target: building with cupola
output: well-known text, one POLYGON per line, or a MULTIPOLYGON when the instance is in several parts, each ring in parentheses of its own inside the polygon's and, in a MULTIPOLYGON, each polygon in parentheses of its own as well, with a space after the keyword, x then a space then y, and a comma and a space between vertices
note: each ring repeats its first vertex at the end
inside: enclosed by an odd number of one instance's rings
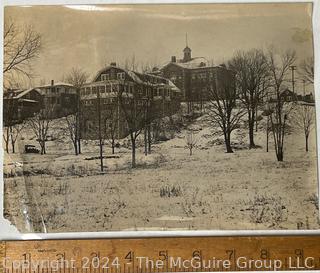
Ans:
POLYGON ((182 101, 187 102, 188 104, 188 111, 192 111, 194 103, 202 104, 209 99, 210 91, 209 93, 210 88, 223 89, 220 87, 226 84, 234 83, 235 76, 233 71, 227 69, 225 65, 220 65, 216 66, 209 63, 207 59, 203 57, 193 57, 191 48, 186 43, 186 47, 183 50, 183 58, 179 60, 176 56, 172 56, 170 61, 168 62, 157 71, 154 72, 171 81, 182 91, 182 101))

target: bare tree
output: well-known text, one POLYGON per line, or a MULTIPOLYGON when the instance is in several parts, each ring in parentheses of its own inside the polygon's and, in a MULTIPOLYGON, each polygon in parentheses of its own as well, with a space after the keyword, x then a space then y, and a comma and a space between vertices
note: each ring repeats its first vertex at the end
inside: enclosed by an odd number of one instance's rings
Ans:
POLYGON ((4 124, 3 131, 3 139, 5 143, 5 149, 7 153, 9 153, 10 133, 11 130, 9 129, 16 123, 15 116, 15 101, 11 98, 10 98, 3 101, 3 126, 4 124))
POLYGON ((9 147, 10 135, 10 131, 9 127, 4 127, 3 130, 3 139, 5 143, 5 150, 8 154, 9 152, 9 147))
POLYGON ((257 110, 259 102, 264 98, 266 88, 268 88, 267 82, 268 76, 268 68, 266 58, 262 50, 253 49, 246 52, 239 51, 233 58, 230 62, 230 66, 236 73, 236 80, 237 88, 239 91, 239 96, 243 103, 246 109, 248 118, 249 136, 249 148, 255 148, 254 137, 254 129, 255 121, 257 121, 257 110))
POLYGON ((18 75, 22 75, 28 78, 32 78, 31 66, 31 62, 38 58, 40 53, 41 47, 41 35, 35 31, 32 26, 23 26, 25 27, 17 26, 12 20, 7 20, 4 24, 4 36, 3 45, 4 49, 3 72, 4 78, 7 79, 14 74, 18 75))
POLYGON ((118 99, 114 102, 108 105, 108 115, 106 119, 105 120, 105 138, 111 145, 112 154, 115 154, 116 141, 117 133, 119 118, 119 108, 118 99))
POLYGON ((77 128, 78 128, 77 124, 77 119, 76 114, 72 114, 65 117, 66 122, 67 126, 66 130, 69 137, 73 145, 74 149, 75 155, 78 155, 79 154, 78 145, 78 140, 77 136, 78 132, 77 128))
POLYGON ((284 157, 284 141, 286 133, 288 116, 292 107, 289 102, 287 104, 282 94, 285 87, 286 77, 291 67, 294 63, 296 59, 296 52, 288 50, 278 56, 275 52, 274 48, 270 48, 267 55, 268 65, 271 75, 271 79, 272 81, 271 86, 273 93, 274 99, 273 97, 274 102, 271 106, 271 110, 270 119, 271 125, 274 141, 276 156, 278 161, 283 161, 284 157))
POLYGON ((12 153, 15 153, 15 145, 19 137, 20 136, 25 124, 23 123, 19 123, 9 127, 11 143, 12 153))
POLYGON ((80 68, 73 67, 71 70, 66 76, 65 80, 76 88, 77 95, 76 110, 74 123, 70 123, 72 124, 76 127, 72 129, 74 131, 75 143, 77 143, 75 147, 77 150, 76 154, 81 154, 81 121, 80 123, 81 117, 81 110, 80 95, 80 91, 84 84, 87 82, 88 78, 88 74, 80 68))
POLYGON ((304 104, 302 105, 297 105, 295 114, 294 119, 295 124, 299 129, 303 130, 305 138, 305 149, 307 153, 309 151, 309 147, 308 142, 310 133, 314 125, 315 122, 314 105, 304 104))
POLYGON ((193 149, 197 147, 196 146, 198 141, 198 139, 193 131, 188 131, 186 134, 185 138, 187 150, 188 148, 189 150, 190 157, 193 153, 193 149))
POLYGON ((237 98, 238 98, 233 77, 231 79, 221 82, 219 86, 215 86, 213 82, 209 87, 209 97, 208 114, 213 126, 217 127, 219 133, 223 133, 227 153, 233 153, 231 145, 231 135, 232 131, 238 128, 242 118, 246 113, 245 109, 237 104, 237 98))
MULTIPOLYGON (((118 97, 121 108, 124 115, 125 120, 127 124, 131 142, 132 158, 132 168, 136 168, 136 140, 141 133, 144 127, 145 119, 145 111, 146 107, 145 106, 146 100, 139 98, 138 92, 131 93, 125 92, 125 88, 126 80, 123 80, 118 93, 118 97)), ((138 88, 142 90, 143 87, 136 84, 136 92, 138 88)))
POLYGON ((36 137, 37 141, 39 144, 41 148, 41 155, 46 154, 46 143, 49 131, 49 128, 51 124, 52 120, 52 110, 48 109, 41 109, 39 113, 38 113, 33 117, 28 120, 29 127, 31 128, 36 137))
POLYGON ((307 83, 312 84, 314 83, 314 59, 312 58, 308 58, 302 62, 300 68, 301 66, 301 75, 302 77, 307 83))

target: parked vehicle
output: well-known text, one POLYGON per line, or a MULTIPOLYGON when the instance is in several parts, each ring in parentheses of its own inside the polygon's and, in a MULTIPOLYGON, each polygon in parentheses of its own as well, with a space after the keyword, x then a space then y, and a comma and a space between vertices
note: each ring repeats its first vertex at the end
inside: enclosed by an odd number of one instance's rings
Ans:
POLYGON ((25 153, 39 153, 40 151, 41 150, 37 149, 35 145, 25 145, 25 153))

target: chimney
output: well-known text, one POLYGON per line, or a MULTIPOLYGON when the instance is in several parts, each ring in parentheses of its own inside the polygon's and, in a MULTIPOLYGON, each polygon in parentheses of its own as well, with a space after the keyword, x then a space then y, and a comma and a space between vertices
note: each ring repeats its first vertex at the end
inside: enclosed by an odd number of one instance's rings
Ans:
POLYGON ((112 62, 111 61, 110 66, 116 66, 116 62, 112 62))
POLYGON ((51 80, 51 86, 54 86, 54 80, 51 80))
POLYGON ((176 56, 172 56, 171 58, 171 62, 176 63, 176 56))

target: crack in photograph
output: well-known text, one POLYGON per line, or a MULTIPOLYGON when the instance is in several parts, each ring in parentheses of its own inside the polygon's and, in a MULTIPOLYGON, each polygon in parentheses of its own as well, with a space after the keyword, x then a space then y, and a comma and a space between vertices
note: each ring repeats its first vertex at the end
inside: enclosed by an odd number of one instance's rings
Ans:
POLYGON ((173 4, 6 6, 4 10, 3 53, 3 135, 4 217, 21 233, 97 232, 102 231, 231 230, 303 230, 320 228, 318 187, 314 79, 314 60, 312 19, 313 3, 212 4, 173 4))

